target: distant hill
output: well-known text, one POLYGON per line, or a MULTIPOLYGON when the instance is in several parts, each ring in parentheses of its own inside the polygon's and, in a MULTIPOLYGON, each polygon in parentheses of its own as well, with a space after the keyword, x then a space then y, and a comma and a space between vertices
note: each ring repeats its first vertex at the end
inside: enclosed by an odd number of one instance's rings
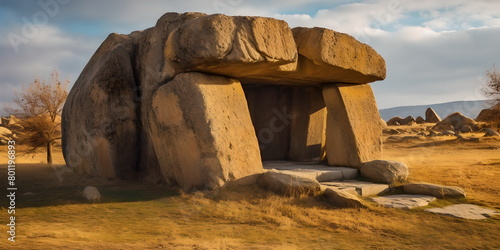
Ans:
POLYGON ((477 117, 481 110, 489 107, 488 101, 459 101, 455 102, 451 102, 447 103, 426 105, 410 106, 404 106, 385 109, 380 109, 381 117, 386 121, 396 116, 404 117, 411 116, 415 117, 422 116, 425 120, 425 110, 430 107, 435 110, 438 115, 443 119, 450 114, 454 112, 459 112, 470 118, 474 119, 477 117))

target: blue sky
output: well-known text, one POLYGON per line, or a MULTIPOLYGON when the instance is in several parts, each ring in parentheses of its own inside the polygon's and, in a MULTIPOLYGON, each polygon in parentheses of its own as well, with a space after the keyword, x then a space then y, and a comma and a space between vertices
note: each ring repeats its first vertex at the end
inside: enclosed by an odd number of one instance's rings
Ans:
POLYGON ((328 1, 324 0, 303 1, 299 0, 276 1, 272 0, 221 0, 151 1, 113 0, 109 1, 43 0, 36 1, 20 0, 5 0, 0 3, 0 89, 0 105, 12 102, 14 91, 29 83, 36 77, 48 79, 52 70, 57 69, 63 78, 74 82, 93 53, 108 34, 113 32, 126 34, 153 26, 158 18, 166 12, 187 12, 222 13, 230 15, 253 15, 271 17, 286 20, 291 27, 301 26, 310 27, 319 26, 350 34, 373 47, 387 60, 387 79, 372 85, 380 108, 408 105, 427 104, 455 101, 484 99, 480 92, 485 70, 492 68, 492 64, 500 65, 500 1, 492 0, 417 1, 403 0, 328 1))

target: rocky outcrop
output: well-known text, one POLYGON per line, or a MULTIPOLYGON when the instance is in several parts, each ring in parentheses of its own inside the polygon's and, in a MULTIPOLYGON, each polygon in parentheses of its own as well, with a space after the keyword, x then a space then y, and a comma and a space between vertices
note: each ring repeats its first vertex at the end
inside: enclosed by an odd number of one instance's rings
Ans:
POLYGON ((424 124, 426 122, 425 119, 420 116, 418 116, 415 120, 416 123, 419 124, 424 124))
POLYGON ((387 125, 392 126, 394 126, 401 125, 401 121, 403 121, 403 118, 401 117, 395 117, 391 118, 388 122, 387 120, 387 125))
POLYGON ((441 199, 448 198, 465 198, 466 196, 465 192, 461 188, 450 186, 444 186, 435 184, 419 183, 413 183, 409 184, 405 184, 403 187, 404 192, 410 194, 430 195, 441 199))
POLYGON ((437 123, 441 121, 441 119, 437 113, 431 108, 428 108, 425 113, 425 121, 428 123, 437 123))
POLYGON ((327 132, 326 145, 327 157, 329 165, 340 166, 345 166, 359 168, 364 163, 381 157, 382 151, 382 128, 379 122, 380 117, 370 85, 353 85, 339 84, 340 85, 327 86, 323 87, 323 94, 327 109, 327 132))
POLYGON ((477 127, 477 122, 472 119, 465 116, 458 112, 456 112, 451 114, 441 121, 436 124, 432 129, 438 131, 449 130, 449 129, 453 130, 457 130, 459 131, 461 130, 463 126, 477 127))
POLYGON ((209 16, 202 13, 167 13, 160 18, 154 27, 126 35, 111 34, 92 57, 71 90, 63 111, 63 151, 67 164, 83 174, 123 178, 134 178, 138 175, 152 181, 162 181, 179 185, 186 190, 218 187, 228 181, 262 172, 261 159, 316 161, 327 158, 331 164, 358 167, 364 162, 378 158, 381 153, 381 129, 380 118, 373 94, 368 83, 385 78, 385 60, 370 47, 345 34, 322 28, 302 28, 290 29, 285 21, 261 17, 235 17, 218 14, 209 16))
POLYGON ((383 183, 388 184, 392 184, 401 183, 405 182, 408 177, 409 173, 408 167, 404 163, 400 162, 392 161, 376 160, 365 163, 361 168, 360 172, 362 176, 371 180, 371 181, 383 183))
POLYGON ((500 109, 483 109, 479 114, 475 120, 479 122, 500 122, 500 109))
POLYGON ((415 118, 411 116, 409 116, 405 118, 399 122, 401 126, 402 125, 410 125, 415 122, 415 118))

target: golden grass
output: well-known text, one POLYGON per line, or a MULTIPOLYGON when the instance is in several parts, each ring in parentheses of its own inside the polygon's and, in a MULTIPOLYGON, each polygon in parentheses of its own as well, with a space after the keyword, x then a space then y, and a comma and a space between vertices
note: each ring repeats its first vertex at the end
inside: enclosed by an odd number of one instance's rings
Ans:
MULTIPOLYGON (((65 176, 62 184, 53 175, 53 169, 43 165, 19 165, 19 177, 23 192, 32 192, 36 195, 19 197, 18 222, 18 241, 14 245, 4 239, 0 240, 0 249, 14 249, 18 248, 37 249, 158 249, 352 249, 500 249, 500 218, 493 218, 481 221, 470 221, 431 214, 418 209, 410 211, 384 208, 374 205, 366 209, 335 209, 330 207, 319 197, 283 197, 261 190, 256 186, 234 187, 207 193, 186 194, 163 186, 151 186, 147 184, 85 179, 69 175, 65 176), (78 193, 89 183, 97 186, 103 195, 102 204, 88 204, 78 193)), ((465 201, 500 209, 500 185, 498 179, 500 168, 500 141, 490 141, 475 143, 452 142, 450 138, 444 142, 389 143, 385 145, 385 158, 406 162, 411 169, 412 180, 464 187, 468 194, 468 200, 440 200, 431 206, 442 206, 465 201)), ((0 212, 0 223, 7 224, 7 212, 3 208, 0 212)))

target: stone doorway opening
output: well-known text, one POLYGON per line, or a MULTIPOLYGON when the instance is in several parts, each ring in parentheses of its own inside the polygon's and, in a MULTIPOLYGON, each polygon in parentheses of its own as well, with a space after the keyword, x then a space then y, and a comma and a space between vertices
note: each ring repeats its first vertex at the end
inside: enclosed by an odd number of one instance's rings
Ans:
POLYGON ((256 136, 258 140, 261 158, 263 162, 275 161, 318 162, 326 158, 325 141, 326 143, 326 109, 321 87, 319 86, 297 86, 254 84, 242 84, 256 136))

